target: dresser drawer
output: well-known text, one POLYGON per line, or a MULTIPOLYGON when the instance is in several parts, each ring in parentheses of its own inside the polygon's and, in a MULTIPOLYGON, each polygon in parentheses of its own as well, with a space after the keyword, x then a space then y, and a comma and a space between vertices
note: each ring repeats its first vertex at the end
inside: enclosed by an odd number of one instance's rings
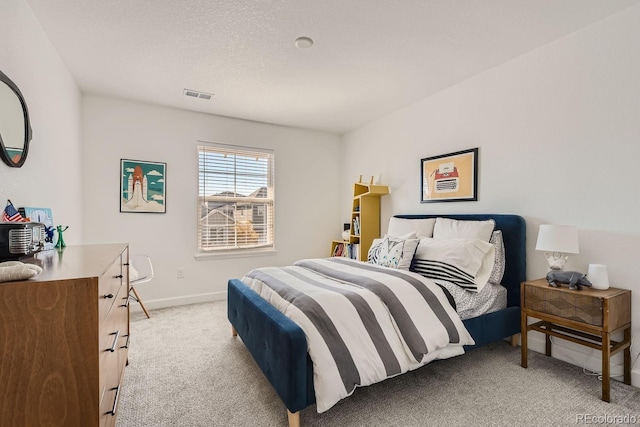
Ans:
POLYGON ((126 284, 126 277, 124 277, 124 268, 122 258, 118 257, 115 261, 99 279, 99 289, 98 293, 99 309, 99 319, 102 321, 108 314, 115 301, 120 289, 125 282, 126 284))
POLYGON ((101 399, 99 407, 100 422, 100 426, 114 426, 119 402, 120 399, 122 372, 119 365, 117 354, 103 355, 101 365, 106 372, 105 379, 105 384, 101 389, 101 399))
MULTIPOLYGON (((102 324, 99 331, 99 357, 102 359, 106 355, 112 355, 117 354, 122 347, 127 347, 129 330, 128 312, 128 307, 124 305, 125 298, 128 293, 126 286, 122 286, 119 293, 114 299, 117 303, 113 306, 104 322, 102 324)), ((101 383, 103 370, 101 365, 101 383)))
MULTIPOLYGON (((101 373, 100 402, 99 406, 100 410, 100 425, 114 425, 119 403, 120 393, 122 389, 127 351, 126 348, 121 348, 112 353, 107 353, 102 355, 100 363, 101 369, 101 373)), ((126 338, 121 341, 124 345, 126 338)))

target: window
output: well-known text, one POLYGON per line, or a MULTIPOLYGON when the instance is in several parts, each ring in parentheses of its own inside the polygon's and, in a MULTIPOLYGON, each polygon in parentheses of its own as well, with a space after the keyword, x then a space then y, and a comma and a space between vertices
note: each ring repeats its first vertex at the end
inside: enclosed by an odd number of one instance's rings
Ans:
POLYGON ((236 251, 274 249, 274 155, 272 150, 266 150, 221 144, 202 143, 198 144, 199 171, 198 222, 198 252, 202 254, 236 251))

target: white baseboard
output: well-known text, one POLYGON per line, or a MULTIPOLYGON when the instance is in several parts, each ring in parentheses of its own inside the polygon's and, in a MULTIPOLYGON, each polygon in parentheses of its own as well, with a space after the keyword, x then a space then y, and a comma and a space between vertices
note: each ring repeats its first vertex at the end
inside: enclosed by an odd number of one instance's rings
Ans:
MULTIPOLYGON (((601 372, 602 368, 602 360, 600 351, 576 344, 565 340, 552 337, 552 357, 566 362, 576 366, 582 367, 592 372, 601 372)), ((534 331, 528 332, 528 348, 541 354, 545 354, 545 343, 544 334, 534 331)), ((623 373, 623 357, 622 353, 618 353, 611 358, 610 372, 612 378, 622 381, 623 373)), ((632 386, 640 387, 640 368, 632 370, 631 377, 632 386)))
MULTIPOLYGON (((216 292, 184 296, 151 300, 143 299, 143 302, 148 311, 149 310, 192 304, 224 300, 227 298, 227 291, 219 291, 221 292, 216 292)), ((132 300, 131 309, 132 312, 143 311, 140 305, 132 300)))

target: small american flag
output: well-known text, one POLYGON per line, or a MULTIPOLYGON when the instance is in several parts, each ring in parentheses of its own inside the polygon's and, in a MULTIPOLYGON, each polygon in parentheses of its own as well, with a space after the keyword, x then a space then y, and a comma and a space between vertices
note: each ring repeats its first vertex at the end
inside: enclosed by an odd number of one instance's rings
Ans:
POLYGON ((23 217, 13 205, 9 199, 5 208, 2 215, 2 222, 18 222, 23 221, 23 217))

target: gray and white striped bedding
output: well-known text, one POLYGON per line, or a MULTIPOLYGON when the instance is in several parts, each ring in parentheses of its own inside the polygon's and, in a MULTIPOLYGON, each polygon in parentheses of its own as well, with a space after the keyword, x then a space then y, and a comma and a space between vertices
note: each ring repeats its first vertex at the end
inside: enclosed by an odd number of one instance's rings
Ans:
POLYGON ((442 289, 429 279, 412 272, 373 265, 340 257, 297 261, 294 266, 258 268, 249 273, 241 280, 301 327, 306 335, 314 370, 314 384, 318 412, 325 412, 341 399, 352 394, 357 386, 366 386, 421 366, 433 360, 451 357, 464 353, 463 346, 475 343, 447 299, 442 289))

